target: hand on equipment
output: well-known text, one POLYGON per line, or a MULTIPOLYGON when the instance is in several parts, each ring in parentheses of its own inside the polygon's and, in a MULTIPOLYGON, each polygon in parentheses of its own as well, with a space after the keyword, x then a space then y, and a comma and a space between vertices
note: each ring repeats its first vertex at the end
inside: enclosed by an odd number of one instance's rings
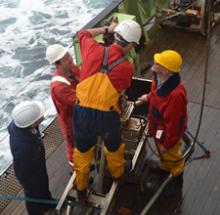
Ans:
POLYGON ((142 95, 142 96, 138 98, 138 100, 144 102, 148 102, 148 94, 146 94, 142 95))

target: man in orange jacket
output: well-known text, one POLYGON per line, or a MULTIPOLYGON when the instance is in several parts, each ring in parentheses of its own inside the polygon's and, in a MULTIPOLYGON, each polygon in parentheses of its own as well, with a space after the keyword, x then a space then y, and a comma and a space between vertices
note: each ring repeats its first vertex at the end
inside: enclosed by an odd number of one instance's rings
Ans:
POLYGON ((51 95, 54 104, 57 111, 58 121, 61 130, 64 136, 66 143, 66 151, 67 149, 66 155, 69 163, 73 168, 73 157, 74 141, 72 128, 73 124, 72 116, 75 105, 76 99, 76 86, 78 82, 79 70, 77 66, 73 64, 73 60, 68 50, 69 49, 64 47, 58 44, 53 44, 55 45, 50 45, 47 49, 46 53, 46 57, 50 64, 55 64, 56 70, 52 78, 50 87, 51 95))
POLYGON ((175 179, 181 186, 183 177, 184 165, 184 159, 182 159, 181 144, 182 146, 182 137, 186 130, 188 118, 187 109, 187 99, 186 90, 182 82, 179 74, 182 64, 182 58, 180 54, 173 50, 166 50, 162 52, 154 55, 154 65, 152 66, 152 70, 155 74, 155 79, 152 83, 151 91, 148 95, 144 95, 138 99, 144 101, 149 101, 149 133, 154 138, 160 158, 160 174, 165 175, 171 172, 175 179))

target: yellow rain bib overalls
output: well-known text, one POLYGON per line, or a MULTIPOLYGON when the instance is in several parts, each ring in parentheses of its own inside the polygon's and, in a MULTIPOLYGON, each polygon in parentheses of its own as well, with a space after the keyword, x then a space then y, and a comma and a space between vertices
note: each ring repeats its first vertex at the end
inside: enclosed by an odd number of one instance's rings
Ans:
POLYGON ((85 79, 77 85, 76 94, 78 100, 78 104, 75 109, 74 118, 76 146, 74 154, 74 168, 76 172, 76 182, 77 190, 82 191, 88 187, 89 170, 93 157, 94 151, 94 147, 97 141, 97 137, 101 136, 104 141, 105 147, 104 153, 106 157, 109 170, 113 178, 118 178, 124 174, 124 166, 125 162, 124 157, 124 144, 121 144, 120 121, 120 117, 119 115, 120 111, 118 103, 120 95, 114 87, 107 74, 115 67, 127 59, 125 56, 120 58, 109 65, 107 64, 108 60, 108 53, 109 49, 105 47, 104 57, 101 69, 102 70, 85 79))

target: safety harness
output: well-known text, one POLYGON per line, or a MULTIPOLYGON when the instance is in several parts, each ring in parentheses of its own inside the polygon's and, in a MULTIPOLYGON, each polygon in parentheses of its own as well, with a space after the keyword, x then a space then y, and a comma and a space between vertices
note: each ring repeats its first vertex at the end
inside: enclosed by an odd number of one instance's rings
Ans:
POLYGON ((119 113, 120 113, 120 108, 119 110, 118 102, 120 95, 114 87, 109 78, 107 74, 114 68, 118 65, 123 62, 127 59, 124 55, 112 63, 108 65, 109 48, 105 46, 103 62, 102 63, 101 70, 89 77, 84 80, 77 85, 76 94, 77 98, 79 102, 80 106, 99 110, 104 111, 115 111, 119 113))
POLYGON ((123 56, 119 58, 113 62, 109 65, 108 66, 108 62, 109 48, 107 47, 105 47, 104 53, 104 57, 102 65, 101 70, 100 72, 104 73, 108 73, 109 72, 115 67, 127 59, 126 56, 123 56))

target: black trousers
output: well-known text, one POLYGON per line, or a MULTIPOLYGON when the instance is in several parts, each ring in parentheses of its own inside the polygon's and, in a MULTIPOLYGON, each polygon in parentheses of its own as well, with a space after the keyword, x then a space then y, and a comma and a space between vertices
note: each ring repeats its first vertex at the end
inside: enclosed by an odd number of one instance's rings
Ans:
POLYGON ((48 175, 43 170, 43 173, 39 174, 38 177, 32 178, 27 185, 27 183, 20 183, 23 185, 25 197, 27 198, 27 201, 25 202, 27 210, 29 215, 44 215, 44 211, 49 207, 51 206, 51 205, 29 201, 28 200, 29 198, 33 198, 35 200, 53 200, 52 196, 50 192, 49 187, 48 175))

